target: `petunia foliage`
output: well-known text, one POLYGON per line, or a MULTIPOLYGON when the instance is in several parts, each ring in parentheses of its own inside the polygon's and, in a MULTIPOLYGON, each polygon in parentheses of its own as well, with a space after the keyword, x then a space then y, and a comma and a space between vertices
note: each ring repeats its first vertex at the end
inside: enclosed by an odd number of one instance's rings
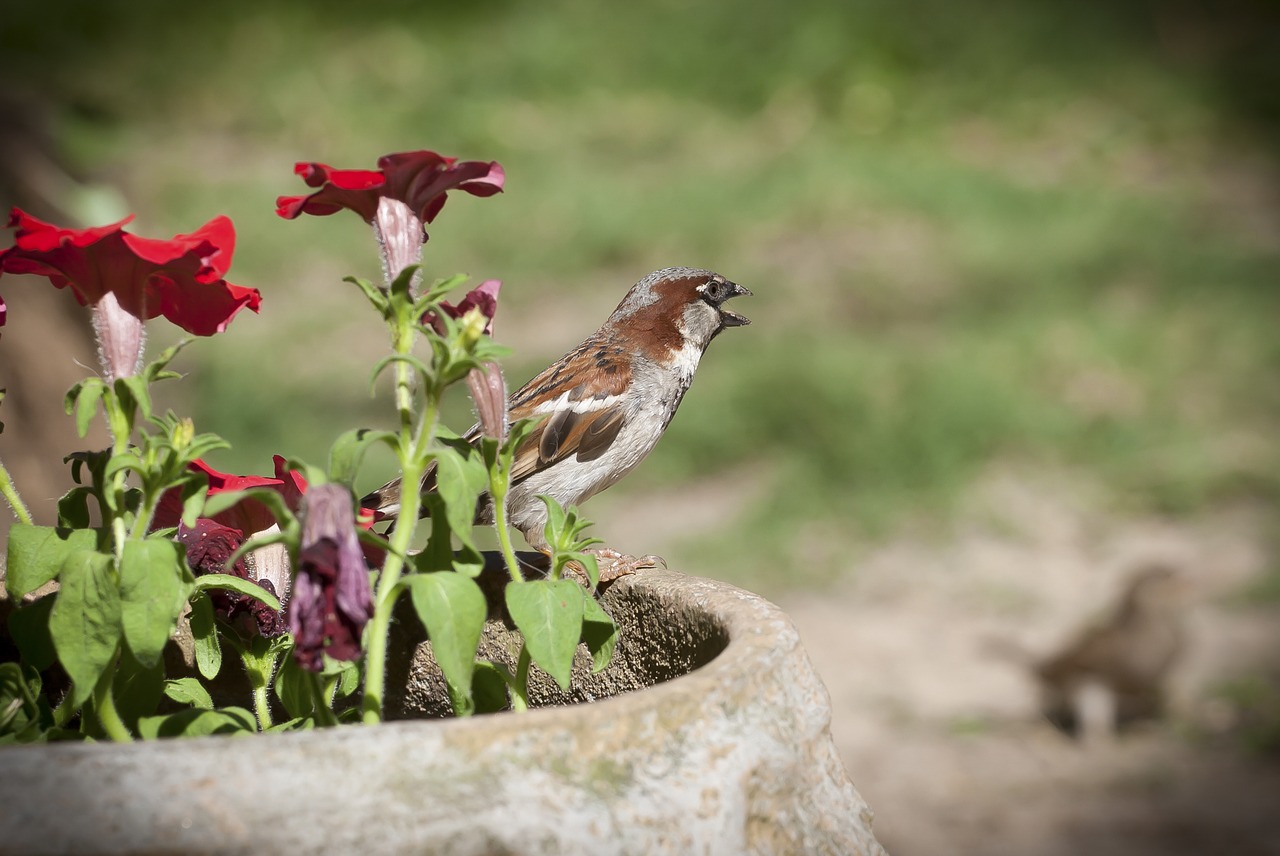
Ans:
MULTIPOLYGON (((131 740, 244 731, 278 731, 382 720, 386 692, 387 644, 394 609, 405 594, 428 635, 457 713, 527 707, 529 670, 539 667, 566 686, 573 652, 581 640, 602 669, 616 641, 616 629, 589 591, 561 576, 569 562, 593 572, 581 521, 572 509, 551 508, 547 572, 532 580, 516 558, 504 517, 514 450, 531 426, 508 423, 499 348, 491 339, 501 283, 494 278, 450 298, 466 277, 426 281, 421 261, 426 232, 454 191, 482 198, 502 192, 506 174, 496 161, 461 161, 424 150, 385 155, 374 170, 338 170, 319 163, 299 163, 296 170, 313 192, 277 199, 277 212, 287 219, 350 210, 375 228, 382 280, 349 279, 372 307, 371 322, 389 335, 389 352, 372 370, 393 375, 390 429, 355 428, 336 439, 325 467, 277 454, 270 474, 226 474, 209 462, 230 443, 155 405, 153 386, 181 376, 173 367, 187 341, 147 359, 145 325, 160 316, 198 337, 226 333, 240 309, 260 310, 259 290, 227 282, 236 236, 231 220, 217 216, 193 232, 162 240, 129 233, 129 220, 85 228, 53 225, 15 208, 9 219, 14 244, 0 251, 0 275, 29 275, 68 291, 93 314, 103 366, 70 389, 64 403, 82 438, 96 419, 104 419, 112 440, 110 448, 72 452, 65 461, 74 485, 60 500, 31 514, 0 463, 0 491, 19 517, 6 546, 5 586, 16 608, 0 633, 10 660, 0 663, 0 744, 58 740, 131 740), (430 484, 430 491, 407 490, 382 534, 353 498, 365 453, 375 445, 394 453, 405 485, 430 484), (504 609, 526 638, 515 671, 478 659, 480 633, 491 609, 504 609), (469 442, 439 422, 445 389, 466 380, 479 418, 469 442), (487 492, 495 502, 500 553, 482 556, 471 533, 477 504, 487 492), (497 569, 504 597, 488 599, 477 578, 497 569)), ((32 286, 15 278, 5 291, 32 286)), ((0 326, 9 320, 0 300, 0 326)))

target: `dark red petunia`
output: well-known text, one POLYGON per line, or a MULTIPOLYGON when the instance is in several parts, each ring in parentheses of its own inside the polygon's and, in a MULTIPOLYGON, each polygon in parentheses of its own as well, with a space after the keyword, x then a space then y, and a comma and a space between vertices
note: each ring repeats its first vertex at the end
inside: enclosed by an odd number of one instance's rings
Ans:
POLYGON ((45 275, 58 288, 70 287, 81 305, 96 305, 110 293, 123 311, 143 321, 161 315, 191 334, 205 336, 223 331, 242 307, 258 311, 261 299, 258 290, 230 284, 224 278, 234 252, 235 234, 231 220, 219 215, 191 235, 178 235, 169 240, 149 239, 130 234, 122 229, 133 217, 106 226, 82 229, 54 227, 14 207, 8 225, 16 230, 14 246, 0 251, 0 273, 45 275))
MULTIPOLYGON (((217 573, 224 573, 255 582, 273 595, 279 595, 269 579, 253 579, 243 555, 228 568, 226 562, 246 540, 241 530, 226 526, 209 519, 200 519, 192 529, 181 525, 175 539, 185 546, 186 561, 196 576, 217 573)), ((225 621, 234 622, 241 616, 247 616, 246 629, 268 638, 280 635, 286 630, 282 613, 273 610, 261 601, 232 591, 213 589, 210 594, 215 610, 225 621)))
POLYGON ((321 671, 325 653, 335 659, 349 661, 360 657, 362 632, 374 610, 369 575, 356 533, 354 506, 350 492, 343 485, 327 484, 314 487, 308 492, 302 515, 302 533, 292 593, 286 612, 287 625, 295 640, 294 654, 300 666, 312 671, 321 671))
POLYGON ((277 214, 292 220, 303 214, 328 215, 344 209, 354 211, 370 224, 374 222, 380 199, 385 197, 403 201, 424 224, 432 222, 446 202, 448 190, 461 190, 477 197, 487 197, 503 191, 505 173, 497 162, 463 161, 443 156, 431 151, 422 150, 384 155, 378 161, 378 170, 338 170, 319 163, 297 163, 294 172, 302 177, 307 185, 320 189, 307 196, 280 196, 277 201, 277 214))
MULTIPOLYGON (((485 335, 492 335, 493 323, 497 309, 497 299, 501 284, 501 280, 486 280, 466 294, 462 300, 455 305, 443 300, 439 305, 440 311, 451 318, 459 319, 477 307, 486 318, 485 335)), ((434 312, 426 312, 422 319, 423 323, 430 324, 443 334, 442 324, 437 323, 434 312)))

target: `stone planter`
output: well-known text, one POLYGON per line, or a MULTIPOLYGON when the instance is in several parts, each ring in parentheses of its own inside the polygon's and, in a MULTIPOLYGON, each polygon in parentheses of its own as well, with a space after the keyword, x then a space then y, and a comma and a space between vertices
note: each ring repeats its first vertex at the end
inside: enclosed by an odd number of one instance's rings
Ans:
MULTIPOLYGON (((376 728, 353 727, 267 737, 205 738, 126 745, 50 745, 0 750, 0 849, 7 853, 213 852, 519 854, 746 854, 883 854, 871 831, 871 813, 849 780, 830 740, 830 703, 788 617, 766 600, 726 584, 655 569, 617 581, 602 600, 621 626, 622 640, 614 664, 601 675, 576 681, 574 699, 565 699, 548 679, 534 683, 538 703, 591 702, 461 720, 392 722, 376 728)), ((396 669, 402 690, 387 702, 393 716, 429 716, 440 710, 428 645, 402 637, 396 669)), ((511 647, 499 622, 484 644, 499 657, 511 647)))

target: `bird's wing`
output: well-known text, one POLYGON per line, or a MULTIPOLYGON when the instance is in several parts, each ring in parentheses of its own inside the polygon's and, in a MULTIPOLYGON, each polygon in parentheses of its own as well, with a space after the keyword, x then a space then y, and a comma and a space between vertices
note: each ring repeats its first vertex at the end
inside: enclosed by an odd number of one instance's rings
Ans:
POLYGON ((517 447, 511 477, 513 484, 574 454, 585 462, 605 454, 625 423, 624 397, 630 382, 629 363, 605 346, 590 340, 533 379, 512 397, 509 413, 511 420, 545 417, 517 447))

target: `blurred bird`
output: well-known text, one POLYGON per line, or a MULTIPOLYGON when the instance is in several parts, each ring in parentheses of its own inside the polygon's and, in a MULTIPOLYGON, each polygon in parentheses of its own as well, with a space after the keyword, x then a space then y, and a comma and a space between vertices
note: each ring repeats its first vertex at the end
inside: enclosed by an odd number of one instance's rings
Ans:
POLYGON ((1032 667, 1041 686, 1043 711, 1049 720, 1062 729, 1086 739, 1109 736, 1120 726, 1142 719, 1160 718, 1164 712, 1166 683, 1173 666, 1185 646, 1184 620, 1186 608, 1187 581, 1180 573, 1165 564, 1151 564, 1132 575, 1118 609, 1107 622, 1083 630, 1077 638, 1054 655, 1041 660, 1032 667))
MULTIPOLYGON (((527 383, 507 402, 510 420, 545 417, 516 449, 507 504, 509 521, 535 549, 545 553, 546 508, 536 496, 547 493, 563 506, 577 505, 616 483, 650 453, 671 421, 710 342, 725 328, 749 325, 749 320, 723 306, 730 298, 752 294, 749 290, 709 270, 675 267, 655 271, 636 283, 601 327, 577 347, 527 383)), ((596 549, 603 581, 658 563, 657 557, 633 558, 608 549, 596 549)), ((379 519, 394 515, 399 509, 402 484, 397 478, 361 499, 362 507, 373 509, 379 519)), ((477 507, 476 524, 488 524, 494 521, 492 499, 485 494, 477 507)), ((434 490, 434 473, 428 473, 421 486, 424 491, 434 490)), ((465 436, 474 441, 481 433, 477 425, 465 436)))

